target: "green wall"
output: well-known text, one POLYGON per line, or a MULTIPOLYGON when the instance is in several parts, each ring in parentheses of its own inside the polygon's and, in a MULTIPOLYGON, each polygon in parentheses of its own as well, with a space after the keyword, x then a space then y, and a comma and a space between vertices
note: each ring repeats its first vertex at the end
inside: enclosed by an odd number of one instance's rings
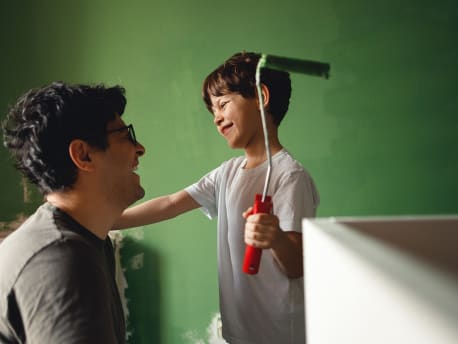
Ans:
MULTIPOLYGON (((458 213, 458 141, 457 98, 458 62, 458 6, 455 1, 307 0, 273 1, 235 0, 230 2, 197 0, 193 1, 55 1, 5 1, 0 5, 1 79, 0 106, 3 112, 26 89, 57 80, 85 83, 120 84, 127 88, 128 104, 124 121, 134 123, 138 137, 147 150, 139 166, 147 198, 179 190, 240 151, 230 151, 216 132, 200 97, 201 82, 206 75, 233 52, 244 50, 331 62, 331 79, 325 80, 292 74, 293 94, 289 112, 280 129, 282 143, 312 172, 323 199, 318 216, 422 214, 441 214, 458 213)), ((196 211, 163 223, 125 231, 121 254, 127 282, 126 296, 128 300, 130 343, 188 343, 207 342, 206 329, 218 308, 216 265, 216 224, 196 211)), ((0 221, 13 221, 19 213, 29 214, 41 200, 34 192, 31 202, 24 204, 21 180, 4 149, 0 148, 1 178, 0 221)))

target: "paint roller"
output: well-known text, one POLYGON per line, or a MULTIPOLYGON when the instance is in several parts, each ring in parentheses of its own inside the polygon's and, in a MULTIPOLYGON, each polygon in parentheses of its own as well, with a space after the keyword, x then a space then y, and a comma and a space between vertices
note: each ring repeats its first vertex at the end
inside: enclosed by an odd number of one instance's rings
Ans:
MULTIPOLYGON (((272 197, 267 195, 269 186, 272 168, 272 160, 270 148, 264 107, 263 104, 263 97, 261 89, 261 69, 266 68, 290 72, 300 73, 329 79, 330 64, 307 60, 291 58, 262 54, 258 62, 255 76, 261 116, 265 145, 267 160, 268 164, 264 186, 262 194, 256 194, 252 210, 252 214, 261 213, 271 213, 273 209, 272 197)), ((246 273, 251 275, 258 274, 262 252, 262 249, 254 247, 250 245, 246 245, 245 253, 242 270, 246 273)))

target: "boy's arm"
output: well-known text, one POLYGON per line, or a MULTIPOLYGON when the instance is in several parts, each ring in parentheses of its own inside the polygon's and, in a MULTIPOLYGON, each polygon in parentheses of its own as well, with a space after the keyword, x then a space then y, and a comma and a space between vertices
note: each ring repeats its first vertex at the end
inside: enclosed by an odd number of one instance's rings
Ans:
POLYGON ((121 229, 140 226, 162 221, 175 217, 183 213, 194 209, 200 207, 200 206, 186 191, 183 190, 166 196, 155 198, 125 210, 112 229, 121 229))
POLYGON ((279 236, 278 242, 275 247, 271 248, 274 257, 277 262, 285 273, 289 278, 299 278, 303 276, 303 268, 302 233, 291 231, 285 232, 280 229, 278 230, 282 233, 279 236))
POLYGON ((278 216, 270 214, 256 214, 250 215, 251 208, 244 213, 244 216, 247 220, 245 227, 245 243, 252 246, 264 249, 271 249, 274 258, 279 265, 282 271, 290 278, 298 278, 303 276, 302 234, 302 233, 291 231, 284 232, 279 226, 278 216))

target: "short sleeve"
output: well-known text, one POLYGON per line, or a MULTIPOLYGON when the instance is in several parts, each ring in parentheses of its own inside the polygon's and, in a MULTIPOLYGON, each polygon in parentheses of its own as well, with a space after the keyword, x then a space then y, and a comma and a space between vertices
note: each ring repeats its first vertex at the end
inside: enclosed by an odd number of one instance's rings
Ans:
POLYGON ((315 217, 319 201, 319 196, 315 184, 309 174, 303 170, 296 170, 285 174, 281 180, 279 186, 273 195, 274 213, 279 219, 281 228, 285 231, 293 231, 302 232, 302 218, 315 217))
POLYGON ((223 163, 222 165, 208 173, 204 176, 197 182, 184 189, 196 202, 200 204, 201 208, 205 215, 211 219, 217 217, 218 213, 218 200, 220 187, 221 183, 222 173, 225 164, 223 163))

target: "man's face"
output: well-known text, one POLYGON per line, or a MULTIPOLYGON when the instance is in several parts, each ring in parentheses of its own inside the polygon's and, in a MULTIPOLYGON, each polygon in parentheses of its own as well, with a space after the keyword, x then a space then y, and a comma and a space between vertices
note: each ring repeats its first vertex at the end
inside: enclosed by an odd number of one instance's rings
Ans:
POLYGON ((100 180, 103 186, 103 192, 106 192, 108 197, 107 201, 112 202, 117 202, 121 206, 125 208, 132 204, 143 197, 145 192, 140 183, 140 177, 136 172, 139 162, 138 158, 145 153, 145 148, 139 143, 133 142, 130 130, 118 115, 116 119, 108 124, 107 131, 108 148, 104 151, 100 152, 99 168, 100 174, 100 180))

